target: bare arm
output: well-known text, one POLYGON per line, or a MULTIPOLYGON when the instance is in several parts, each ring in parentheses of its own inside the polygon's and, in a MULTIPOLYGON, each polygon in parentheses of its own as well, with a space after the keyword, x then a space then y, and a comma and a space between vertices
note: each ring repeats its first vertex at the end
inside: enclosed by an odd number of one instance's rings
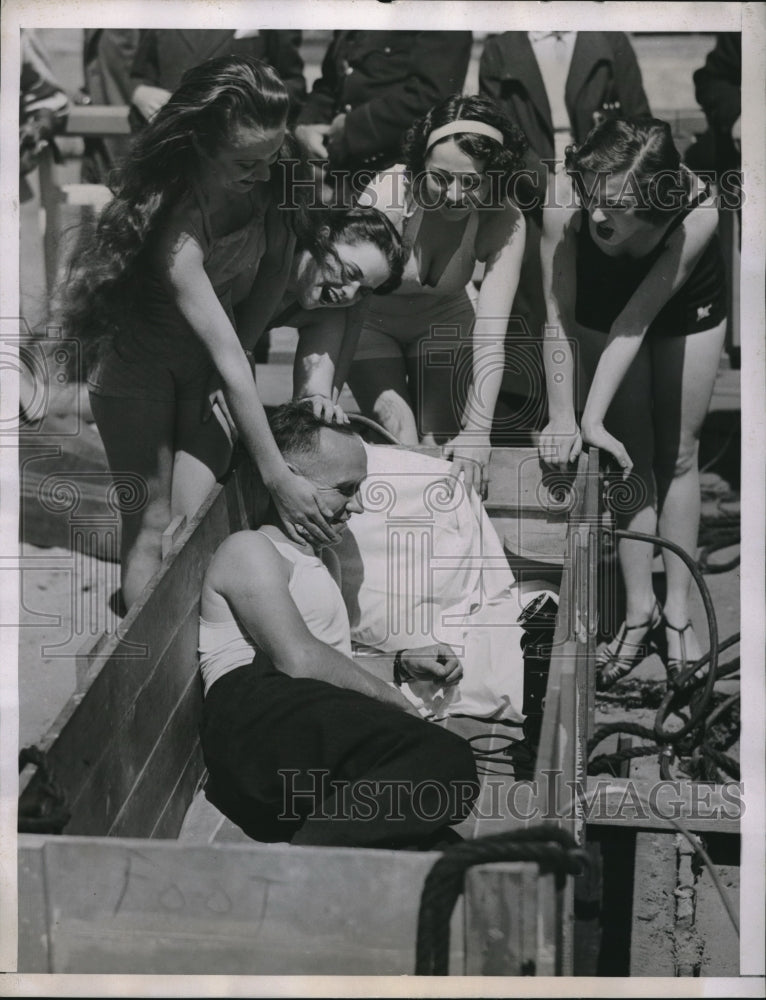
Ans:
POLYGON ((575 383, 576 367, 570 338, 574 325, 574 314, 576 294, 576 213, 562 208, 550 207, 544 210, 541 243, 541 262, 544 296, 546 304, 547 323, 543 335, 542 350, 548 402, 548 422, 541 435, 539 446, 540 456, 544 461, 563 467, 576 458, 581 449, 581 440, 575 417, 575 383))
POLYGON ((614 322, 599 360, 583 414, 582 425, 584 440, 607 450, 616 457, 626 476, 632 467, 632 461, 622 445, 604 430, 605 415, 639 349, 650 326, 662 308, 687 280, 717 228, 717 215, 710 199, 691 212, 680 226, 669 236, 662 252, 643 281, 614 322))
POLYGON ((328 420, 335 419, 345 423, 347 418, 336 402, 341 391, 359 338, 364 307, 363 302, 350 307, 318 309, 310 313, 304 313, 299 322, 299 338, 294 361, 293 376, 294 398, 310 398, 316 413, 328 420))
POLYGON ((478 301, 473 337, 472 381, 463 417, 463 430, 445 448, 445 454, 452 455, 456 464, 464 469, 466 485, 478 488, 485 486, 490 453, 490 433, 496 404, 502 381, 505 359, 505 342, 508 322, 518 283, 525 242, 525 222, 522 214, 516 206, 509 204, 501 210, 488 212, 477 237, 477 248, 486 265, 478 301))
POLYGON ((321 497, 308 481, 292 473, 281 456, 270 430, 242 345, 204 270, 202 249, 194 238, 182 232, 165 251, 163 262, 164 275, 180 312, 207 349, 222 380, 226 401, 245 446, 255 462, 285 524, 294 540, 301 540, 292 527, 296 523, 305 524, 306 528, 317 541, 336 541, 336 535, 328 523, 329 511, 324 511, 321 497))
POLYGON ((416 715, 409 702, 396 690, 358 667, 352 659, 318 639, 309 631, 288 589, 289 571, 285 560, 265 536, 256 532, 238 532, 225 541, 216 553, 207 574, 206 585, 223 598, 256 644, 265 652, 276 668, 291 677, 312 678, 363 694, 416 715))

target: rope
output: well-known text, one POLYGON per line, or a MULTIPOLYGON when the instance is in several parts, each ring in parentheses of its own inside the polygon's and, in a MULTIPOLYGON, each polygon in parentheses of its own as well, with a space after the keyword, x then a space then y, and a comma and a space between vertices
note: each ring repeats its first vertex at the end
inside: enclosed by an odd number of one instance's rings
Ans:
POLYGON ((449 925, 454 906, 463 889, 465 871, 476 865, 497 862, 536 862, 542 873, 553 872, 562 883, 566 874, 580 874, 588 863, 588 856, 567 832, 552 824, 543 824, 458 844, 448 848, 434 865, 426 878, 421 896, 418 920, 415 975, 447 975, 449 964, 449 925))
MULTIPOLYGON (((675 757, 690 757, 690 763, 681 769, 695 780, 723 780, 717 769, 721 769, 729 778, 740 781, 740 769, 737 761, 724 752, 738 737, 738 727, 724 724, 722 717, 736 706, 741 697, 738 692, 723 698, 691 732, 687 724, 675 731, 663 732, 664 739, 658 739, 656 729, 623 720, 603 724, 594 732, 587 746, 589 757, 600 743, 610 735, 622 733, 639 737, 649 742, 643 746, 632 747, 590 758, 588 765, 588 774, 615 773, 622 762, 656 753, 660 754, 660 775, 665 780, 671 780, 670 765, 675 757), (700 729, 705 733, 702 741, 695 747, 694 742, 700 729)), ((697 677, 692 674, 691 680, 681 688, 675 687, 666 692, 659 708, 666 713, 673 712, 681 717, 681 706, 686 698, 693 703, 701 687, 707 688, 708 675, 697 677)), ((718 667, 714 681, 731 675, 739 670, 739 657, 732 661, 718 667)), ((739 634, 734 634, 719 646, 720 653, 739 641, 739 634)), ((709 657, 705 656, 686 671, 687 675, 706 663, 709 657)), ((655 684, 651 682, 645 685, 650 697, 655 693, 655 684)), ((702 708, 707 708, 709 703, 702 691, 702 708)), ((692 718, 698 714, 692 707, 692 718)))
POLYGON ((17 829, 19 833, 45 833, 60 834, 71 818, 71 814, 66 806, 66 799, 50 772, 44 753, 36 746, 23 747, 19 754, 19 773, 29 764, 37 767, 37 780, 32 787, 33 795, 23 796, 19 808, 17 829))

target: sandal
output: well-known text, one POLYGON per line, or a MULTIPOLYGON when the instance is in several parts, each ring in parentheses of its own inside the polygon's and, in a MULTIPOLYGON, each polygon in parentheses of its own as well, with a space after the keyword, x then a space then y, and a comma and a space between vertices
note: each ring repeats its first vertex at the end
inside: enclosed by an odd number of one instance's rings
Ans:
MULTIPOLYGON (((694 628, 690 619, 682 629, 670 624, 663 613, 662 618, 662 626, 679 635, 680 651, 680 657, 674 657, 666 656, 665 663, 669 685, 677 686, 679 677, 683 675, 694 661, 690 660, 687 654, 685 634, 688 630, 694 628)), ((702 676, 701 671, 693 676, 702 676)))
POLYGON ((622 623, 614 639, 600 650, 596 655, 596 686, 598 690, 605 690, 627 675, 657 648, 650 636, 663 620, 662 612, 656 600, 648 621, 630 627, 626 620, 622 623), (641 633, 641 640, 637 643, 628 641, 628 634, 637 632, 641 633))

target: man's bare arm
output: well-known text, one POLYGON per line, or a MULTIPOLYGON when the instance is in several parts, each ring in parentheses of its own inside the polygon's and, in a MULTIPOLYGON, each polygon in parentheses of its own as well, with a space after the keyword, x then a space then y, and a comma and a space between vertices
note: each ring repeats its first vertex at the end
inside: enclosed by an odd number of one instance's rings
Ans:
POLYGON ((247 531, 233 534, 219 548, 208 570, 206 585, 226 600, 234 614, 260 649, 264 651, 276 668, 291 677, 308 677, 361 693, 412 714, 418 713, 401 694, 381 680, 363 671, 350 658, 318 639, 309 631, 288 590, 289 571, 287 563, 264 534, 247 531))

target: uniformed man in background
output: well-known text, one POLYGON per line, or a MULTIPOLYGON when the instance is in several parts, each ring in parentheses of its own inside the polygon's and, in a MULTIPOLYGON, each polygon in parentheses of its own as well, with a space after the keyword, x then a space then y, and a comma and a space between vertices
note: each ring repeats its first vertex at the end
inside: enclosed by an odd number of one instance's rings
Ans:
POLYGON ((310 159, 317 161, 325 198, 348 203, 365 186, 364 179, 400 160, 402 140, 408 128, 432 106, 451 94, 461 92, 468 67, 472 41, 472 32, 444 31, 336 31, 323 61, 321 74, 298 117, 294 132, 310 159))

